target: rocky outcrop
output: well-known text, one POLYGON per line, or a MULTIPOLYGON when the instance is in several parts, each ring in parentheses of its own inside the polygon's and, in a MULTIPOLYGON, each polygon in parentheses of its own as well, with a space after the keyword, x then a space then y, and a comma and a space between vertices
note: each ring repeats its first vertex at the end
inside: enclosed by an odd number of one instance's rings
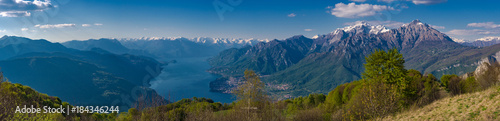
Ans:
POLYGON ((476 80, 487 81, 491 81, 492 83, 492 84, 500 81, 500 62, 498 61, 500 58, 500 52, 497 52, 497 53, 481 60, 479 63, 478 67, 476 69, 473 73, 473 74, 476 79, 476 80))

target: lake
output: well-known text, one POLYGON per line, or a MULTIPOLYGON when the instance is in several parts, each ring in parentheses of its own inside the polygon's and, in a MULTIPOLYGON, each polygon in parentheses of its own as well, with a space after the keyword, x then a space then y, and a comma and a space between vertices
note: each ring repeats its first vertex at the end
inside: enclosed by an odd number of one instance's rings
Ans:
POLYGON ((213 92, 210 91, 209 83, 214 80, 219 76, 213 75, 205 71, 211 67, 206 60, 209 57, 201 57, 199 58, 187 58, 164 60, 165 61, 176 60, 176 63, 171 63, 163 67, 164 68, 161 74, 157 77, 151 81, 151 88, 157 90, 155 91, 167 99, 170 97, 170 101, 176 101, 180 100, 184 98, 201 97, 209 98, 215 101, 213 102, 230 103, 236 99, 233 95, 213 92))

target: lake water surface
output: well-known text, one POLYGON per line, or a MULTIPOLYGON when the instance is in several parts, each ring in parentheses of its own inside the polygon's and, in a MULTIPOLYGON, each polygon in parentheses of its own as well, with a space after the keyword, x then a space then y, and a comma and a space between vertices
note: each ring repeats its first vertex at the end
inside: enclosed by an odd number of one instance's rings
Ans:
POLYGON ((184 98, 201 97, 209 98, 217 102, 226 103, 230 103, 235 100, 234 96, 230 94, 226 94, 213 92, 210 92, 209 83, 219 77, 211 74, 205 71, 211 67, 206 60, 207 56, 202 58, 190 58, 174 59, 178 62, 169 64, 163 67, 164 68, 161 74, 157 77, 151 81, 151 88, 156 90, 159 94, 163 96, 167 99, 174 101, 180 100, 184 98))

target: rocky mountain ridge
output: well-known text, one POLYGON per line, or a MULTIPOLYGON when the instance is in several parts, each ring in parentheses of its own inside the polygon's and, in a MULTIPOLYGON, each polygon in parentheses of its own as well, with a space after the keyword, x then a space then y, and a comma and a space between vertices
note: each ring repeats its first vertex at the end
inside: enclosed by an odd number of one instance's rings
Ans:
POLYGON ((297 36, 292 37, 286 40, 259 44, 253 47, 246 47, 238 49, 232 49, 226 50, 209 60, 213 68, 208 71, 228 77, 237 77, 242 75, 239 72, 245 69, 251 69, 263 75, 263 79, 268 83, 277 84, 285 84, 290 85, 289 90, 276 92, 286 95, 301 96, 312 93, 324 93, 336 87, 336 85, 360 79, 363 69, 364 57, 377 49, 387 50, 392 48, 396 48, 404 55, 406 68, 434 74, 438 77, 444 74, 458 73, 457 71, 461 70, 465 73, 476 68, 475 66, 455 68, 451 68, 444 71, 437 70, 454 65, 458 63, 466 65, 471 64, 487 56, 500 51, 500 47, 494 47, 481 49, 465 46, 455 42, 447 35, 418 20, 413 21, 398 28, 389 30, 383 29, 374 29, 379 32, 373 32, 373 28, 384 28, 379 26, 372 26, 362 22, 353 26, 337 29, 331 33, 317 36, 313 39, 297 36), (305 41, 312 43, 307 52, 303 51, 298 55, 301 59, 298 61, 287 61, 287 58, 277 58, 272 53, 289 50, 299 49, 291 43, 300 43, 305 41), (276 47, 287 48, 276 51, 268 52, 276 47), (263 67, 274 69, 273 71, 263 70, 261 65, 267 65, 263 67), (285 67, 285 63, 278 63, 266 64, 266 62, 287 62, 285 67))

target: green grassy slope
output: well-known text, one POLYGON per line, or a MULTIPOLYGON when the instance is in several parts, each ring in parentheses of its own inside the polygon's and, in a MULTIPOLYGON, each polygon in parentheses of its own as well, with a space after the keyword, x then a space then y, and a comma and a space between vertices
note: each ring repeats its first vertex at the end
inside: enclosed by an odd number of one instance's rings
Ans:
POLYGON ((397 114, 394 116, 390 116, 381 120, 440 120, 444 121, 448 120, 452 121, 457 120, 480 120, 484 121, 489 120, 500 120, 500 86, 495 86, 486 90, 473 93, 459 95, 457 96, 444 98, 434 102, 426 106, 414 110, 410 110, 397 114))

